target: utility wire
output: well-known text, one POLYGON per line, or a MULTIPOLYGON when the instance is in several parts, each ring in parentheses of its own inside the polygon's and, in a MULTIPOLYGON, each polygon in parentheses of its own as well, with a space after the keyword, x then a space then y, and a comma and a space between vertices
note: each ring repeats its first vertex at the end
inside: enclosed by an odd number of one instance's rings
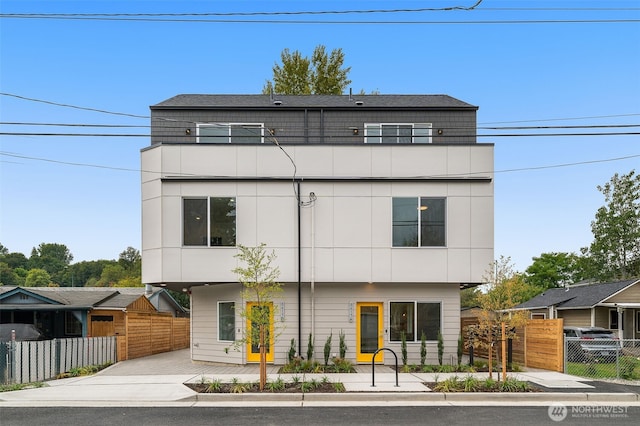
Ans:
MULTIPOLYGON (((170 119, 168 118, 137 115, 127 113, 117 112, 74 105, 27 97, 15 94, 0 92, 0 96, 4 96, 16 98, 21 100, 48 104, 62 107, 106 113, 107 114, 127 116, 138 118, 151 119, 170 122, 174 122, 198 124, 187 120, 170 119)), ((567 121, 591 119, 612 118, 625 117, 640 116, 640 113, 632 113, 628 114, 605 115, 599 116, 589 116, 565 118, 556 118, 538 119, 524 120, 508 121, 486 122, 478 123, 483 125, 496 124, 524 123, 531 122, 558 121, 567 121)))
MULTIPOLYGON (((461 174, 414 176, 417 178, 425 178, 460 177, 478 175, 497 174, 539 170, 556 168, 560 168, 609 162, 621 161, 640 157, 640 154, 631 154, 633 155, 603 159, 547 165, 489 171, 473 172, 461 174)), ((72 166, 89 167, 119 171, 136 172, 142 172, 159 174, 162 172, 150 170, 125 168, 121 167, 108 166, 85 163, 70 162, 30 156, 10 152, 0 151, 0 156, 30 160, 35 161, 40 161, 72 166)), ((181 176, 194 176, 206 178, 225 177, 229 176, 208 176, 180 173, 175 173, 165 172, 166 175, 181 176)), ((286 151, 283 150, 287 156, 286 151)))
MULTIPOLYGON (((583 136, 629 136, 640 135, 640 132, 583 132, 579 133, 576 132, 572 133, 514 133, 478 134, 438 135, 439 138, 450 138, 475 137, 479 138, 508 137, 565 137, 570 136, 574 137, 583 136)), ((120 137, 122 138, 139 137, 149 138, 153 136, 149 134, 121 133, 52 133, 39 132, 0 132, 0 136, 30 136, 53 137, 120 137)), ((289 139, 294 138, 302 140, 304 135, 288 135, 280 137, 289 139)), ((182 138, 187 137, 184 135, 162 135, 161 138, 182 138)), ((211 140, 214 136, 200 136, 211 140)), ((309 136, 314 139, 319 139, 321 136, 309 136)), ((324 139, 336 139, 337 137, 330 138, 325 135, 324 139)), ((216 136, 219 138, 228 138, 228 136, 216 136)), ((360 137, 362 136, 350 136, 349 138, 360 137)), ((389 136, 398 138, 403 136, 389 136)), ((371 136, 378 138, 382 136, 371 136)), ((196 136, 191 136, 191 138, 196 138, 196 136)), ((340 138, 347 138, 340 136, 340 138)))
POLYGON ((358 21, 348 20, 304 20, 268 19, 264 20, 256 19, 197 19, 175 18, 95 17, 53 16, 10 16, 3 14, 0 18, 39 19, 93 21, 145 22, 182 23, 216 23, 239 24, 268 24, 329 25, 489 25, 510 24, 514 25, 535 24, 601 24, 614 23, 618 24, 639 23, 640 19, 558 19, 516 20, 474 20, 448 21, 428 20, 398 21, 362 20, 358 21))
MULTIPOLYGON (((439 127, 437 128, 449 131, 460 130, 534 130, 559 129, 586 129, 599 128, 603 129, 612 128, 629 128, 640 127, 640 124, 602 124, 600 125, 571 125, 549 126, 481 126, 439 127)), ((55 123, 33 122, 0 122, 0 125, 13 126, 31 126, 54 127, 77 127, 100 128, 151 128, 154 126, 148 125, 103 124, 79 123, 55 123)), ((291 126, 284 128, 278 126, 278 131, 298 131, 306 128, 302 126, 291 126)), ((163 131, 175 129, 183 130, 185 126, 162 126, 163 131)), ((345 130, 344 126, 324 126, 324 130, 345 130)), ((200 122, 197 124, 211 124, 204 122, 200 122)), ((419 129, 422 127, 416 126, 412 129, 419 129)), ((253 128, 253 126, 245 128, 248 130, 253 128)), ((263 128, 269 132, 272 132, 265 127, 263 128)))

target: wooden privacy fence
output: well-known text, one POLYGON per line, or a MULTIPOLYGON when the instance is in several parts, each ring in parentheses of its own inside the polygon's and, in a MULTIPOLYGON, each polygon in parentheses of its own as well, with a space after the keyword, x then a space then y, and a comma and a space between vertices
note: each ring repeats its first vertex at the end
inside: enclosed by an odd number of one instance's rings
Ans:
MULTIPOLYGON (((512 341, 512 361, 527 367, 564 372, 564 350, 563 319, 557 319, 549 320, 535 319, 527 321, 526 326, 517 328, 516 332, 517 338, 512 341)), ((461 330, 465 345, 464 353, 468 355, 466 330, 466 326, 479 324, 478 318, 474 317, 461 318, 461 330)), ((474 348, 474 357, 488 358, 488 350, 484 348, 474 348)), ((501 353, 501 342, 499 339, 494 346, 494 353, 501 353)))
POLYGON ((190 340, 190 318, 174 318, 169 314, 165 315, 157 313, 128 313, 125 322, 125 334, 117 336, 117 346, 118 360, 132 359, 169 351, 188 348, 190 340))

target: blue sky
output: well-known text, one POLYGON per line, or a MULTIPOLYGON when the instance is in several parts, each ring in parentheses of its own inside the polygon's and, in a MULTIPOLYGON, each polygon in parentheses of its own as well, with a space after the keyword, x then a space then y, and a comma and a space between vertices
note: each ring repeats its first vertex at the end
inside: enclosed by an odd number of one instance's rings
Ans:
MULTIPOLYGON (((330 15, 206 16, 211 22, 193 22, 197 17, 164 17, 165 21, 119 20, 14 18, 10 14, 49 13, 171 13, 262 12, 440 8, 473 5, 476 0, 428 1, 90 1, 2 1, 0 12, 0 93, 0 133, 104 133, 148 134, 148 128, 63 127, 5 124, 10 123, 50 123, 127 125, 148 126, 148 119, 52 105, 14 96, 146 117, 150 106, 180 93, 259 93, 284 47, 310 56, 316 45, 344 49, 354 92, 378 90, 382 94, 447 94, 479 107, 478 126, 579 126, 640 124, 640 1, 482 1, 475 10, 465 10, 330 15), (419 20, 421 24, 383 23, 419 20), (258 20, 263 22, 234 22, 230 20, 258 20)), ((0 242, 10 250, 28 255, 41 242, 66 244, 76 260, 115 259, 128 245, 140 249, 140 149, 150 144, 148 137, 104 137, 0 135, 0 242)), ((541 136, 481 137, 478 142, 495 142, 495 256, 510 256, 518 270, 523 270, 543 252, 577 252, 592 241, 590 222, 605 199, 595 186, 606 183, 613 174, 640 170, 640 135, 611 136, 541 136)), ((479 130, 479 134, 640 132, 638 127, 535 130, 479 130)))

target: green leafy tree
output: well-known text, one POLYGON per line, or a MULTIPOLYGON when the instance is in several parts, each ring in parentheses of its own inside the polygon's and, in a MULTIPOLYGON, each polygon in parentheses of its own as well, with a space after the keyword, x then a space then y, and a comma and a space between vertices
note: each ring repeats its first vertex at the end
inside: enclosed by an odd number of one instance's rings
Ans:
POLYGON ((246 343, 257 342, 260 352, 260 390, 264 389, 267 377, 266 370, 266 349, 268 344, 275 341, 277 336, 270 333, 271 323, 277 316, 275 311, 277 307, 273 302, 275 296, 282 291, 282 284, 277 281, 280 273, 278 267, 273 265, 276 257, 274 252, 266 253, 266 244, 262 244, 257 247, 246 247, 238 244, 239 253, 235 257, 245 265, 236 268, 232 271, 237 274, 239 280, 243 286, 243 299, 255 303, 252 309, 241 308, 240 315, 251 323, 252 327, 245 331, 248 335, 242 340, 246 343))
POLYGON ((571 284, 583 278, 580 268, 579 257, 572 253, 562 253, 551 252, 549 253, 543 253, 538 257, 533 257, 533 263, 526 269, 524 278, 526 283, 545 290, 550 288, 561 287, 571 284))
POLYGON ((15 286, 20 286, 20 278, 8 264, 4 262, 0 262, 0 285, 15 286))
POLYGON ((582 250, 584 255, 588 256, 590 260, 590 269, 595 278, 602 280, 617 279, 625 279, 640 275, 640 176, 633 170, 627 174, 620 175, 616 173, 607 183, 596 188, 604 195, 606 204, 598 209, 591 227, 594 239, 590 246, 582 250))
POLYGON ((319 44, 315 49, 311 58, 304 56, 297 50, 292 52, 286 47, 281 53, 282 66, 276 63, 273 67, 273 79, 267 81, 263 89, 263 94, 277 93, 285 95, 307 95, 312 94, 341 95, 351 82, 347 77, 352 67, 344 67, 344 54, 341 48, 332 50, 331 54, 327 54, 325 46, 319 44))
POLYGON ((22 268, 27 269, 29 268, 28 264, 28 258, 24 254, 17 252, 7 252, 0 255, 0 262, 6 263, 11 269, 22 268))
POLYGON ((123 268, 126 272, 128 276, 141 276, 141 256, 140 251, 132 247, 128 247, 124 251, 120 253, 119 257, 118 262, 123 268))
POLYGON ((34 268, 29 271, 26 277, 24 285, 28 287, 44 287, 48 286, 52 283, 51 278, 49 274, 46 270, 42 269, 34 268))
POLYGON ((121 265, 117 264, 110 264, 112 265, 107 265, 103 268, 100 279, 97 284, 97 286, 102 287, 108 287, 115 286, 118 282, 126 277, 126 273, 124 269, 121 265))
POLYGON ((472 288, 467 288, 460 291, 460 302, 461 308, 470 308, 479 306, 478 297, 481 293, 478 287, 470 287, 472 288))
POLYGON ((29 260, 29 265, 30 269, 42 269, 48 272, 53 282, 59 284, 63 282, 63 275, 66 269, 70 264, 73 259, 73 256, 65 244, 49 243, 41 243, 37 248, 33 248, 29 260))
MULTIPOLYGON (((475 347, 493 348, 492 344, 500 338, 501 323, 505 323, 508 333, 506 338, 515 338, 514 328, 526 323, 527 315, 526 311, 508 312, 504 311, 518 304, 530 299, 542 290, 526 283, 522 275, 515 271, 510 257, 501 256, 498 260, 493 261, 482 280, 487 283, 485 290, 478 298, 481 309, 478 314, 479 323, 477 326, 468 328, 464 331, 470 344, 475 347)), ((489 360, 490 372, 493 360, 493 353, 489 360)), ((499 354, 495 353, 496 359, 499 354)))

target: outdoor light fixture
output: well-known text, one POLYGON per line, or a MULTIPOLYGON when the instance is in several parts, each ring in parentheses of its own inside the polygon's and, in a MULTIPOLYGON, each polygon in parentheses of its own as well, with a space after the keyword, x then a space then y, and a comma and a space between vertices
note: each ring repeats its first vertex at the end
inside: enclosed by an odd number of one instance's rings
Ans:
POLYGON ((444 133, 443 129, 438 129, 437 132, 438 135, 442 135, 444 133))
POLYGON ((424 205, 420 205, 418 208, 418 210, 422 211, 426 211, 428 208, 428 206, 424 205))
POLYGON ((356 127, 350 127, 351 131, 352 129, 352 134, 354 135, 358 135, 359 133, 359 129, 356 127))
POLYGON ((187 128, 185 131, 186 136, 187 135, 191 135, 191 129, 187 128))

